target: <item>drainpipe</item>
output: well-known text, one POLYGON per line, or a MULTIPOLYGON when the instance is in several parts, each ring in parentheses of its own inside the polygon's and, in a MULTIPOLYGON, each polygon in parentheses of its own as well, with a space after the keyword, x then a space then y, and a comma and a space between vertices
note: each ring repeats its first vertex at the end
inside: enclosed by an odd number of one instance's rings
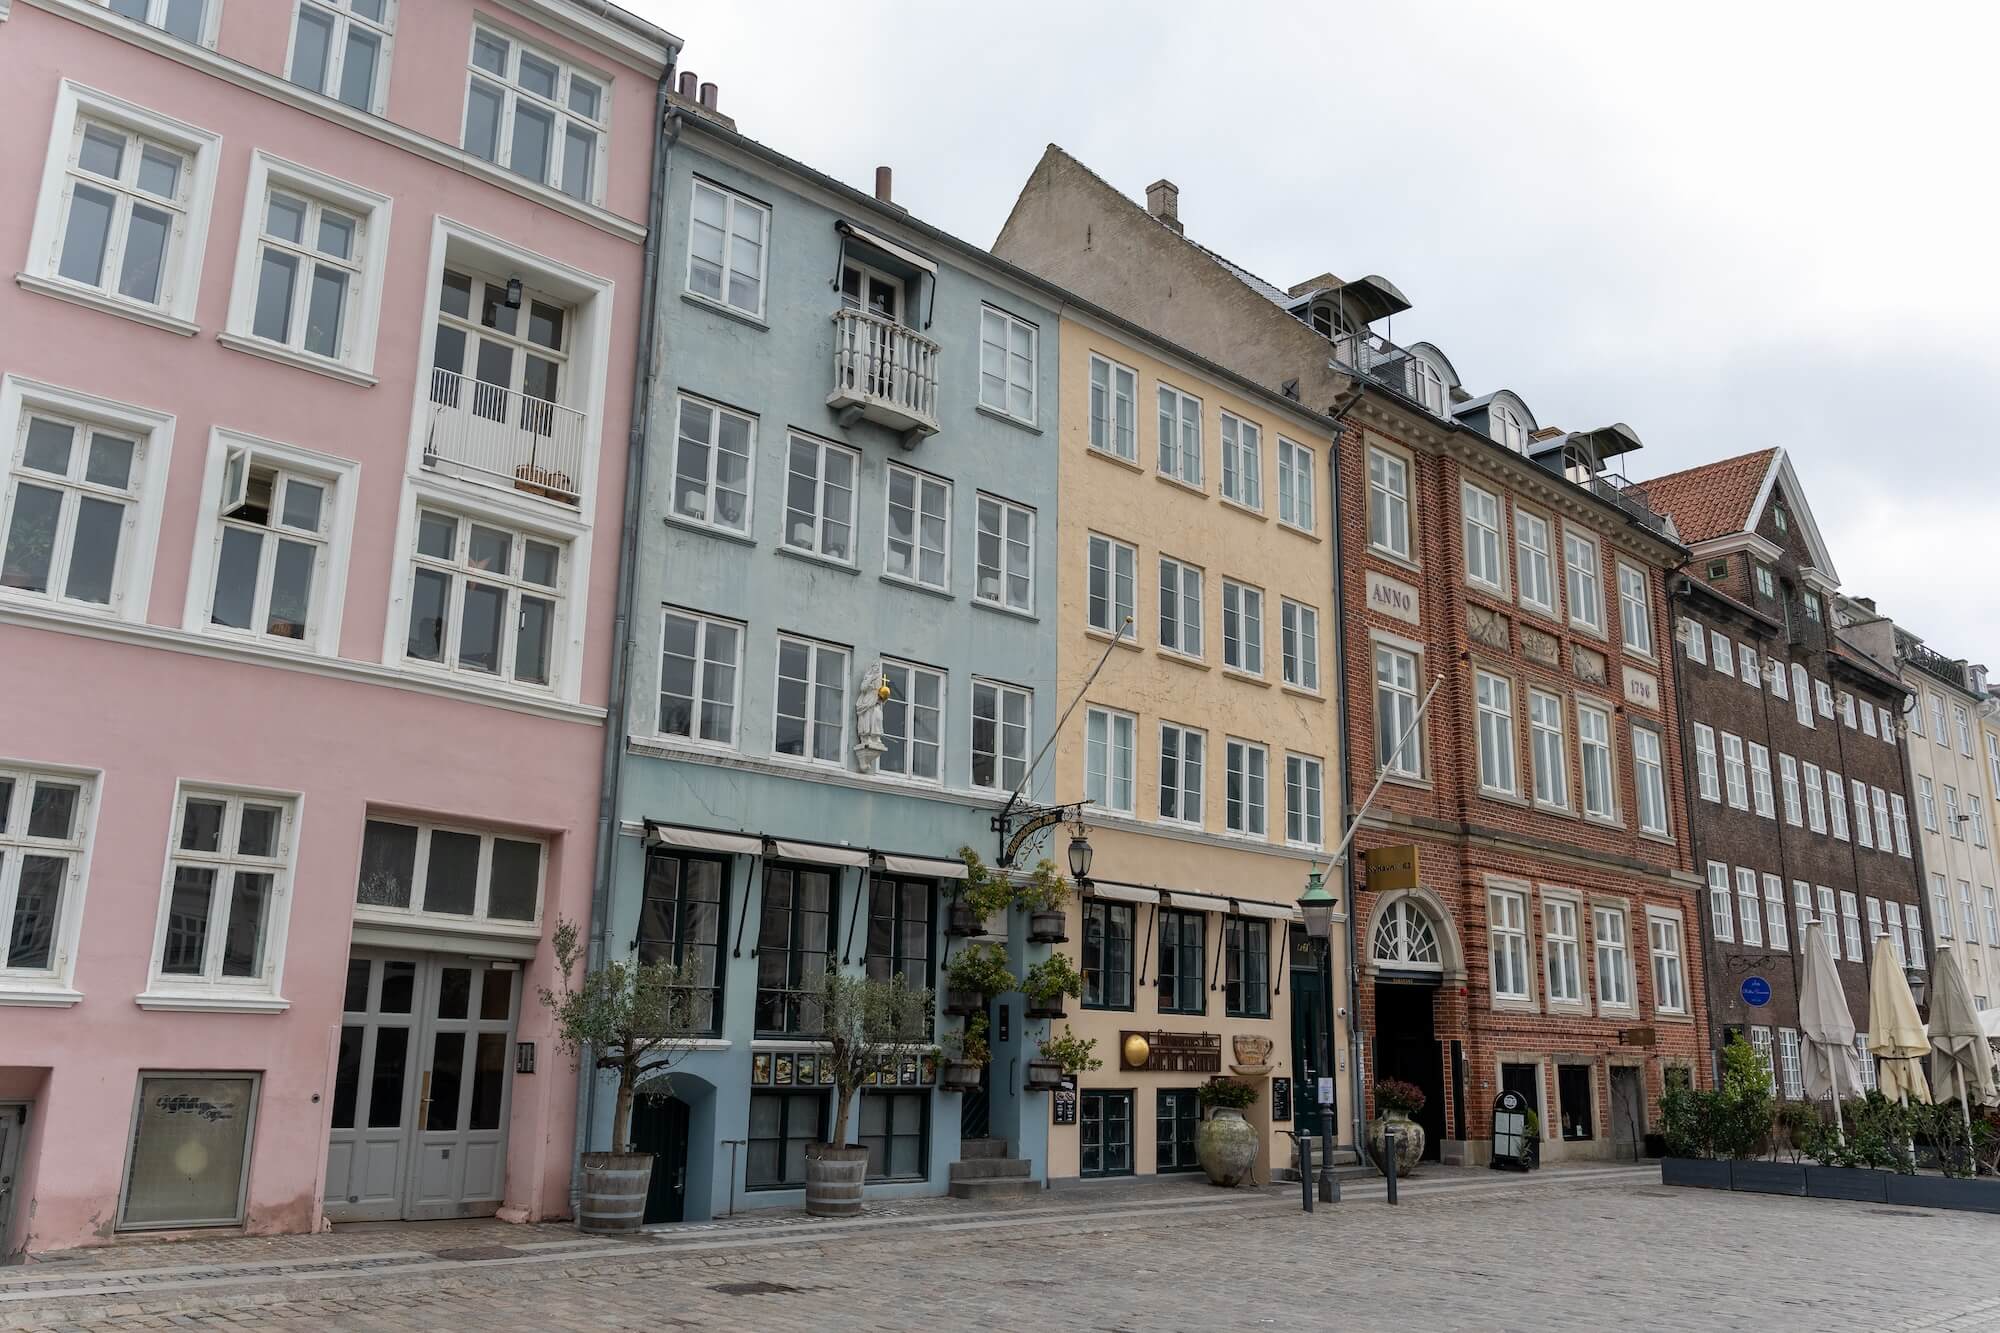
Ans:
MULTIPOLYGON (((653 362, 666 351, 663 339, 656 341, 658 259, 665 218, 668 166, 681 129, 679 116, 669 117, 669 95, 676 73, 670 63, 659 83, 653 123, 659 136, 652 166, 641 292, 641 318, 627 446, 626 475, 612 635, 612 648, 602 762, 586 967, 595 970, 606 958, 629 682, 629 644, 641 508, 646 486, 646 444, 653 362)), ((586 1151, 597 1097, 591 1062, 580 1061, 570 1195, 572 1215, 581 1199, 581 1154, 586 1151)))
MULTIPOLYGON (((1343 819, 1353 795, 1348 717, 1350 684, 1344 610, 1344 567, 1341 530, 1342 500, 1340 450, 1347 416, 1362 397, 1358 384, 1350 397, 1329 413, 1333 428, 1330 467, 1332 553, 1334 650, 1340 684, 1336 736, 1341 785, 1343 819)), ((1350 1110, 1354 1126, 1354 1146, 1358 1157, 1365 1139, 1364 1086, 1358 1007, 1359 981, 1357 931, 1360 927, 1351 871, 1351 848, 1341 869, 1347 886, 1348 1002, 1351 1085, 1350 1110)), ((1330 966, 1325 988, 1327 1009, 1333 1011, 1333 978, 1330 966)), ((1330 1043, 1335 1012, 1326 1015, 1330 1043)))

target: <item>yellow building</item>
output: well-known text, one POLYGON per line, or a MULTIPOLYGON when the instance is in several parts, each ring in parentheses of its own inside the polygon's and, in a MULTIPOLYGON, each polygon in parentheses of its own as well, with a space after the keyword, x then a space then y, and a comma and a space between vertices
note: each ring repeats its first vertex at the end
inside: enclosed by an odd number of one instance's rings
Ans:
POLYGON ((1059 698, 1081 699, 1056 742, 1057 790, 1086 797, 1094 862, 1090 887, 1070 906, 1070 950, 1086 976, 1086 994, 1066 1020, 1075 1036, 1095 1039, 1103 1068, 1080 1075, 1076 1098, 1051 1098, 1050 1178, 1196 1169, 1197 1087, 1218 1076, 1252 1083, 1259 1097, 1243 1114, 1259 1132, 1258 1181, 1294 1161, 1289 1129, 1317 1130, 1318 1077, 1340 1089, 1335 1122, 1351 1119, 1345 1016, 1349 1003, 1344 925, 1336 919, 1331 966, 1298 924, 1297 900, 1342 830, 1329 419, 1111 320, 1070 313, 1061 324, 1059 698))

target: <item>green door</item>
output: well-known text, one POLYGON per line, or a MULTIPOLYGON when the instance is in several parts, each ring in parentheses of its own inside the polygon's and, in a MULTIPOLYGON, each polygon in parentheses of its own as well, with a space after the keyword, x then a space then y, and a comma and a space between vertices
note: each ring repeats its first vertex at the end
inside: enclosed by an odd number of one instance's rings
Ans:
POLYGON ((1317 1080, 1334 1072, 1328 1065, 1326 979, 1322 964, 1324 951, 1297 926, 1290 933, 1291 960, 1294 1091, 1294 1131, 1316 1135, 1320 1132, 1317 1080))

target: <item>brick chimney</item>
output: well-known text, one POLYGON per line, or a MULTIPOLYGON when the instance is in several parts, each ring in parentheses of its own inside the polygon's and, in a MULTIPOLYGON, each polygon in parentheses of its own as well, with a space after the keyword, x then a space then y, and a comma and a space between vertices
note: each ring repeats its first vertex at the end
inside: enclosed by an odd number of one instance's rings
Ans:
POLYGON ((696 116, 715 122, 733 130, 736 126, 733 118, 721 113, 718 108, 718 87, 714 82, 700 82, 698 75, 691 71, 680 71, 668 96, 669 106, 696 116))
POLYGON ((1183 233, 1184 229, 1178 215, 1178 187, 1169 180, 1163 178, 1146 187, 1147 211, 1177 233, 1183 233))
POLYGON ((893 181, 892 168, 887 165, 878 165, 875 171, 874 195, 877 200, 886 204, 893 204, 893 181))

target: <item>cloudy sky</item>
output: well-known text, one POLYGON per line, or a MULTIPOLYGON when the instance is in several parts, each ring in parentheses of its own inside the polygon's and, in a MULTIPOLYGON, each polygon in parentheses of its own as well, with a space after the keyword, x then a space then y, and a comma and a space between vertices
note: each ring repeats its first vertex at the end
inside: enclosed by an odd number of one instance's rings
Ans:
POLYGON ((767 0, 725 6, 623 0, 686 40, 683 66, 714 82, 742 131, 866 189, 878 162, 894 165, 898 202, 957 235, 989 245, 1044 145, 1055 141, 1133 197, 1161 175, 1176 181, 1188 233, 1282 286, 1324 271, 1388 276, 1414 303, 1391 334, 1440 343, 1474 392, 1514 388, 1545 423, 1577 429, 1623 419, 1647 442, 1628 465, 1636 478, 1778 443, 1789 449, 1844 582, 1948 653, 2000 665, 2000 479, 1989 449, 2000 413, 2000 250, 1993 242, 1991 49, 2000 38, 2000 7, 1684 3, 1664 10, 1597 4, 1277 3, 1243 0, 1217 5, 1017 0, 1005 6, 767 0))

